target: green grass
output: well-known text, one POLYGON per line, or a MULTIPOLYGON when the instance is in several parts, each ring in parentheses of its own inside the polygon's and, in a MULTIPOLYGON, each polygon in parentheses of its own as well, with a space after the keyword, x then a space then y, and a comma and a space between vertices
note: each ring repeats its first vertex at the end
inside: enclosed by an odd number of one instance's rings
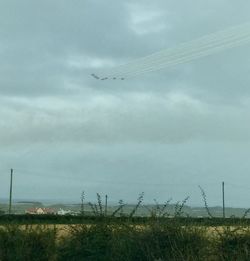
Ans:
POLYGON ((228 226, 219 229, 212 235, 208 226, 200 226, 190 223, 183 225, 179 218, 170 219, 168 218, 164 219, 152 218, 145 223, 140 225, 132 223, 128 220, 121 220, 114 222, 108 218, 103 217, 101 221, 90 225, 82 224, 68 226, 68 231, 64 235, 59 237, 57 229, 43 225, 30 225, 22 226, 12 224, 1 226, 0 231, 0 261, 14 260, 18 261, 61 260, 83 260, 128 261, 132 261, 179 260, 196 261, 200 260, 229 261, 237 260, 241 261, 246 260, 250 260, 250 230, 241 226, 232 228, 228 226))
MULTIPOLYGON (((0 261, 82 261, 164 261, 197 261, 201 260, 216 261, 241 261, 250 260, 250 240, 249 219, 243 218, 233 218, 227 219, 215 218, 210 214, 210 218, 198 219, 187 217, 184 212, 184 206, 187 201, 188 197, 175 206, 174 217, 167 212, 168 201, 162 205, 156 204, 152 209, 148 209, 151 214, 150 217, 140 217, 136 216, 138 209, 143 206, 143 194, 139 195, 137 204, 131 208, 131 212, 126 215, 123 211, 124 203, 120 200, 119 207, 108 216, 106 210, 107 205, 103 206, 101 196, 97 194, 97 203, 89 203, 93 211, 91 215, 87 215, 83 204, 84 194, 82 195, 81 215, 64 217, 56 216, 7 215, 1 217, 0 236, 0 261), (43 223, 52 224, 68 224, 66 233, 60 236, 56 227, 44 225, 43 223), (211 226, 215 232, 211 233, 211 226)), ((206 209, 209 211, 204 191, 202 191, 206 209)))

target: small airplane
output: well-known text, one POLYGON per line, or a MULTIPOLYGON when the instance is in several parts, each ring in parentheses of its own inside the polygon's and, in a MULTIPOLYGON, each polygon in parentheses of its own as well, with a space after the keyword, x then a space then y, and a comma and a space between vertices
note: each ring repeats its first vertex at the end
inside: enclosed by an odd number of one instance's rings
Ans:
POLYGON ((101 78, 96 75, 97 74, 92 73, 91 76, 94 77, 94 78, 99 80, 101 78))

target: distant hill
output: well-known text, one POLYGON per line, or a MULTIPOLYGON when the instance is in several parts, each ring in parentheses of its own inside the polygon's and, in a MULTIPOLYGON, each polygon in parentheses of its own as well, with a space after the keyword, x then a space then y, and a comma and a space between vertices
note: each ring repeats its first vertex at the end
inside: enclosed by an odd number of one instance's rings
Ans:
POLYGON ((44 205, 40 202, 36 201, 17 201, 16 204, 31 204, 40 205, 44 205))

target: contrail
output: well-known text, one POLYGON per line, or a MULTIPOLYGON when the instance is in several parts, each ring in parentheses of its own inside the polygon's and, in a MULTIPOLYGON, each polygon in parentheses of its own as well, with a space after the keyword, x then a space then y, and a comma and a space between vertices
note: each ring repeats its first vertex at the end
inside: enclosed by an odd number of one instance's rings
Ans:
MULTIPOLYGON (((116 73, 120 72, 124 73, 126 68, 129 66, 133 66, 133 69, 136 65, 138 66, 148 64, 153 62, 154 63, 159 61, 159 60, 171 58, 181 55, 186 52, 189 53, 198 51, 200 49, 204 49, 208 47, 210 50, 212 46, 213 47, 211 44, 215 45, 223 43, 226 41, 230 41, 241 37, 241 33, 246 33, 245 30, 242 32, 238 30, 235 33, 235 30, 231 30, 227 31, 222 31, 223 33, 218 33, 207 36, 202 37, 198 39, 187 43, 181 44, 175 48, 165 49, 159 52, 153 54, 149 56, 144 57, 131 62, 124 65, 119 66, 115 68, 111 71, 109 72, 116 73)), ((249 35, 248 31, 247 34, 249 35)))
POLYGON ((176 47, 165 49, 144 57, 137 59, 126 64, 115 67, 113 69, 107 70, 105 75, 101 76, 94 74, 91 75, 95 78, 100 78, 101 80, 114 79, 122 79, 136 76, 137 75, 150 72, 172 67, 173 66, 184 63, 207 56, 211 55, 218 52, 236 47, 250 43, 250 23, 249 23, 238 26, 232 27, 231 28, 214 33, 206 35, 197 39, 184 43, 180 44, 176 47))
POLYGON ((119 68, 119 71, 116 70, 111 73, 114 74, 121 74, 126 75, 127 71, 134 73, 138 69, 148 68, 151 64, 157 71, 157 66, 160 62, 162 68, 162 66, 166 61, 168 65, 177 60, 184 57, 190 57, 190 60, 192 60, 192 56, 196 57, 195 53, 199 53, 199 57, 206 56, 215 52, 243 44, 245 43, 246 38, 248 43, 249 31, 247 33, 243 32, 243 34, 239 34, 239 32, 233 34, 232 36, 228 37, 228 35, 216 39, 213 39, 202 44, 198 43, 198 46, 196 43, 191 45, 188 43, 189 46, 186 44, 180 47, 173 48, 161 51, 161 57, 149 61, 145 64, 139 63, 137 61, 136 66, 133 62, 133 68, 131 68, 131 63, 128 64, 119 68))
MULTIPOLYGON (((221 49, 217 45, 221 45, 222 49, 235 46, 232 42, 236 43, 236 46, 242 44, 241 40, 242 34, 244 38, 249 37, 249 24, 247 27, 248 31, 246 32, 243 31, 243 35, 239 29, 242 29, 242 26, 236 31, 235 30, 227 30, 222 36, 222 38, 220 34, 219 41, 217 33, 212 35, 213 38, 209 37, 203 37, 205 40, 205 42, 199 39, 195 41, 183 44, 175 48, 168 49, 157 53, 158 57, 151 55, 151 58, 154 57, 154 59, 148 60, 146 64, 142 64, 140 59, 139 63, 137 62, 130 63, 126 65, 121 66, 116 69, 112 71, 112 74, 118 74, 122 73, 124 76, 128 71, 133 73, 138 67, 138 65, 141 70, 144 66, 145 68, 152 64, 157 71, 157 65, 161 60, 161 64, 167 60, 167 64, 171 64, 173 62, 173 58, 178 59, 181 57, 186 56, 195 55, 196 51, 200 53, 201 48, 204 52, 204 56, 211 54, 206 52, 207 48, 211 50, 214 48, 216 51, 221 49), (228 31, 231 33, 228 35, 228 31), (216 35, 216 38, 213 36, 216 35), (133 68, 130 67, 133 66, 133 68)), ((213 53, 214 51, 210 51, 213 53)))
POLYGON ((122 74, 124 78, 125 77, 136 75, 148 72, 155 71, 165 68, 168 68, 173 66, 191 61, 197 59, 214 54, 215 53, 228 49, 249 43, 250 43, 250 36, 247 36, 249 37, 229 43, 226 45, 214 46, 213 49, 201 50, 200 52, 196 52, 189 55, 185 55, 177 57, 174 59, 170 61, 164 62, 164 61, 157 64, 152 65, 149 67, 141 68, 141 70, 133 70, 133 71, 122 74))

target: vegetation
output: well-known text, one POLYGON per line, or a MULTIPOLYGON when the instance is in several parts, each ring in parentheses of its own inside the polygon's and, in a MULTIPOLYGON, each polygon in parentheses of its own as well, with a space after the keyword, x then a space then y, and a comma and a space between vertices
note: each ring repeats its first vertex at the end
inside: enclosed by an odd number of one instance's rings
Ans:
POLYGON ((80 260, 84 257, 87 260, 133 260, 137 261, 144 260, 200 260, 204 257, 208 243, 208 239, 204 235, 204 229, 192 228, 183 228, 179 225, 171 226, 153 221, 142 227, 138 227, 132 226, 128 223, 112 224, 105 222, 90 226, 81 225, 79 226, 72 226, 70 230, 70 235, 61 239, 60 244, 60 260, 80 260))
MULTIPOLYGON (((198 219, 187 217, 184 211, 187 198, 175 205, 174 215, 170 215, 167 211, 170 200, 161 205, 155 201, 154 207, 147 209, 151 217, 140 217, 136 216, 138 209, 143 206, 143 194, 139 195, 137 203, 128 215, 123 212, 124 202, 120 201, 117 209, 108 215, 106 211, 106 200, 104 206, 101 196, 97 194, 97 203, 88 203, 92 209, 92 215, 86 215, 83 205, 84 193, 81 197, 82 205, 79 216, 39 216, 25 215, 21 216, 9 215, 2 216, 5 220, 0 227, 0 261, 17 260, 49 260, 56 261, 78 260, 133 261, 188 260, 212 260, 216 261, 233 260, 250 260, 250 231, 248 227, 249 219, 244 215, 241 219, 237 218, 214 218, 210 212, 209 218, 198 219), (68 223, 63 231, 56 225, 35 224, 36 222, 59 223, 68 223)), ((202 193, 206 209, 209 211, 204 191, 202 193)))
POLYGON ((15 260, 98 260, 122 261, 133 260, 139 261, 150 260, 219 260, 250 260, 250 232, 247 228, 242 226, 226 227, 223 228, 219 227, 200 226, 189 224, 184 226, 178 218, 161 220, 157 218, 153 217, 142 225, 132 224, 129 220, 125 221, 113 222, 109 219, 104 217, 102 221, 94 223, 91 225, 82 224, 66 225, 62 234, 57 227, 49 225, 20 225, 10 224, 2 225, 0 229, 0 261, 15 260))
POLYGON ((31 226, 27 226, 23 227, 16 225, 11 224, 0 228, 0 261, 11 260, 26 261, 39 260, 43 261, 50 260, 55 260, 56 254, 56 229, 49 229, 41 225, 33 227, 31 226))

